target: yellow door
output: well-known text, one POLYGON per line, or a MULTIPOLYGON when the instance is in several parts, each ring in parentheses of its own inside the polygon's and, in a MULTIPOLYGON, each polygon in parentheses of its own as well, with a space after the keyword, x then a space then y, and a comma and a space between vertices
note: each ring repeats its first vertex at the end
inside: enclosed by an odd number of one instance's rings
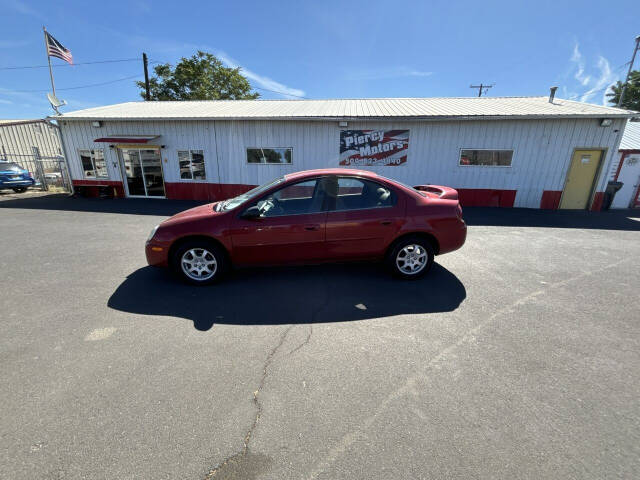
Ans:
POLYGON ((586 209, 590 200, 596 175, 598 171, 602 155, 602 151, 598 150, 576 150, 574 153, 561 200, 560 209, 586 209))

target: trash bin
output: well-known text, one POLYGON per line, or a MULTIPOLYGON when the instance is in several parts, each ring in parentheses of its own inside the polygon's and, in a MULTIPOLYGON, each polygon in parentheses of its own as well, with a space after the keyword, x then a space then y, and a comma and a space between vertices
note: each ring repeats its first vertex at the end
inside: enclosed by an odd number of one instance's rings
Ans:
POLYGON ((616 193, 622 188, 624 182, 613 181, 609 181, 606 188, 603 199, 602 210, 608 210, 612 203, 616 193))

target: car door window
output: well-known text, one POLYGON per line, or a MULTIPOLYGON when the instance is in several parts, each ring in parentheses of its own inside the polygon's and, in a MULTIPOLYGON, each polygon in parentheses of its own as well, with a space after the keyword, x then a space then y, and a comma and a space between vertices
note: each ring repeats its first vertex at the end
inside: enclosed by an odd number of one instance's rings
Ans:
POLYGON ((395 205, 396 201, 396 197, 393 191, 389 188, 378 183, 371 181, 362 179, 342 177, 337 179, 337 188, 335 192, 335 203, 334 208, 336 211, 345 210, 355 210, 388 207, 395 205))
POLYGON ((257 204, 261 212, 261 217, 271 217, 317 213, 323 211, 323 191, 318 184, 318 180, 314 179, 286 186, 260 199, 257 204))

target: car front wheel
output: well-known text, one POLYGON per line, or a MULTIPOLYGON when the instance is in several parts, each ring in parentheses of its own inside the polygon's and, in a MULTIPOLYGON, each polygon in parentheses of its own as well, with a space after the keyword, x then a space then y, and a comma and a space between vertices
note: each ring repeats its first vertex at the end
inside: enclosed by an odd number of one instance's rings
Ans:
POLYGON ((17 187, 12 190, 16 193, 23 193, 27 191, 27 188, 25 187, 17 187))
POLYGON ((222 275, 226 266, 226 259, 224 254, 220 248, 213 243, 202 241, 192 241, 179 246, 174 253, 172 260, 174 270, 185 282, 197 285, 205 285, 210 284, 218 280, 222 275))
POLYGON ((429 241, 417 236, 402 239, 394 245, 387 258, 387 265, 394 275, 406 279, 415 279, 427 273, 432 267, 434 260, 434 251, 429 241))

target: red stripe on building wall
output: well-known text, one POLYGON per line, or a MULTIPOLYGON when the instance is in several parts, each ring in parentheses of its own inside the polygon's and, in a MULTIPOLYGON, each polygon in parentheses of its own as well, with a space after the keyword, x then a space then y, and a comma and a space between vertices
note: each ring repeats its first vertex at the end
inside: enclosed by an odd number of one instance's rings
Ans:
POLYGON ((74 188, 81 187, 85 190, 86 196, 95 197, 99 196, 99 187, 113 187, 114 191, 114 197, 121 198, 125 198, 125 192, 123 184, 121 181, 105 180, 89 180, 86 179, 82 180, 72 180, 74 188))
POLYGON ((562 196, 562 191, 543 191, 543 192, 540 204, 540 209, 551 209, 555 210, 559 208, 561 196, 562 196))
POLYGON ((192 182, 176 182, 174 183, 165 183, 165 187, 166 197, 170 199, 183 199, 208 201, 213 202, 237 196, 250 190, 256 186, 241 184, 220 184, 192 182))
POLYGON ((459 196, 459 201, 463 207, 474 206, 505 207, 513 207, 516 195, 516 190, 479 189, 457 189, 459 196))
POLYGON ((592 211, 601 211, 602 206, 604 198, 604 192, 596 192, 590 209, 592 211))

